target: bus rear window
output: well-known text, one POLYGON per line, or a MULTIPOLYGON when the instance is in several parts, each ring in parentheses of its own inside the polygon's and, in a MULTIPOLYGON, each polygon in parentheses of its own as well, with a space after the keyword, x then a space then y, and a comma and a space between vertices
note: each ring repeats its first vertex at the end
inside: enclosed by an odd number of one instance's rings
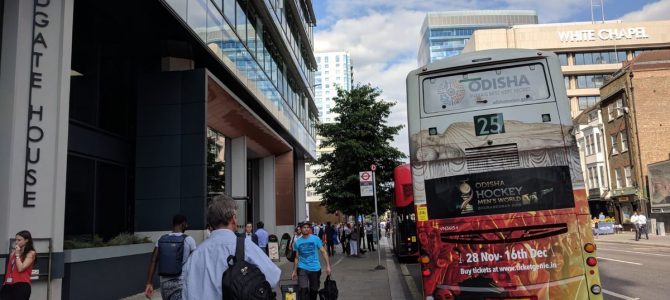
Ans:
POLYGON ((458 217, 476 216, 518 212, 570 208, 574 207, 574 200, 570 174, 568 166, 554 166, 537 168, 515 169, 462 175, 426 180, 425 186, 429 219, 438 219, 458 217))
POLYGON ((548 82, 544 67, 541 63, 532 63, 534 64, 521 65, 442 76, 426 78, 422 81, 423 86, 424 112, 429 113, 434 113, 473 109, 492 106, 498 107, 522 104, 535 101, 548 99, 550 96, 548 82))

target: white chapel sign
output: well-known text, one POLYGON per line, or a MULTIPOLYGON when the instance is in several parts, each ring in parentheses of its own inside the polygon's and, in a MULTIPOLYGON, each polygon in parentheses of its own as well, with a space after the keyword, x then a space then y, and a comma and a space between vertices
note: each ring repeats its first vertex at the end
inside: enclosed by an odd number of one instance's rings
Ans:
POLYGON ((649 38, 646 32, 646 27, 632 27, 630 28, 614 28, 594 30, 595 29, 568 31, 559 31, 558 35, 561 42, 580 42, 602 40, 602 41, 611 40, 638 39, 645 39, 649 38))

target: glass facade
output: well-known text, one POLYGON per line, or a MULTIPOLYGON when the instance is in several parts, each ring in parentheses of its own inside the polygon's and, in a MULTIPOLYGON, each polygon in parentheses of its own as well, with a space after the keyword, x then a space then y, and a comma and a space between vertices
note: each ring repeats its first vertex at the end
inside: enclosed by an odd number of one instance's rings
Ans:
POLYGON ((611 75, 599 74, 595 74, 597 75, 580 75, 576 76, 577 80, 577 88, 583 89, 584 88, 600 88, 603 84, 604 82, 610 78, 611 78, 611 75))
MULTIPOLYGON (((595 52, 575 53, 574 56, 575 61, 575 65, 582 65, 605 64, 610 64, 619 63, 623 62, 627 60, 627 55, 625 50, 623 51, 611 51, 595 52)), ((566 63, 561 65, 567 65, 566 63)))
POLYGON ((311 152, 315 150, 315 127, 317 120, 317 111, 310 111, 311 92, 308 87, 313 86, 315 66, 310 63, 312 30, 305 17, 305 12, 299 8, 300 24, 296 23, 295 19, 279 1, 269 1, 269 7, 256 8, 248 1, 224 0, 164 0, 223 64, 233 68, 240 81, 248 87, 275 116, 305 148, 311 152), (274 24, 268 24, 260 19, 257 9, 268 9, 274 24), (281 44, 286 44, 292 57, 283 57, 279 48, 281 44), (280 38, 271 35, 268 26, 276 26, 282 34, 280 38), (309 39, 305 42, 298 30, 304 30, 309 39), (259 92, 254 91, 254 85, 259 92))
POLYGON ((594 105, 601 100, 599 96, 580 96, 581 97, 578 97, 579 110, 583 110, 594 105))
POLYGON ((422 35, 418 56, 418 64, 422 66, 442 59, 460 54, 466 45, 475 30, 482 29, 505 28, 519 24, 537 24, 538 19, 534 11, 506 11, 466 11, 434 13, 429 13, 426 17, 421 31, 422 35))

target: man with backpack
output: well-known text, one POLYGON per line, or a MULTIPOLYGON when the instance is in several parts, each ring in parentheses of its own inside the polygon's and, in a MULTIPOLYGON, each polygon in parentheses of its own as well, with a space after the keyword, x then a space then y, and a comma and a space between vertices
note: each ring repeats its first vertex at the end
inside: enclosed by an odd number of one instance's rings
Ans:
POLYGON ((316 236, 311 233, 311 229, 309 223, 303 223, 301 227, 302 238, 296 240, 293 247, 297 254, 294 263, 294 270, 292 274, 292 279, 298 278, 300 296, 299 299, 304 300, 316 300, 320 286, 321 266, 319 258, 319 251, 326 262, 326 271, 329 276, 331 273, 331 268, 329 260, 329 256, 321 240, 316 236))
POLYGON ((173 230, 171 233, 164 235, 158 240, 154 249, 150 263, 145 291, 145 297, 151 298, 154 290, 152 280, 157 264, 160 277, 161 295, 164 300, 182 299, 182 278, 181 280, 182 267, 191 253, 196 249, 196 244, 193 238, 184 234, 188 226, 186 217, 180 214, 173 216, 173 230))
POLYGON ((264 252, 249 239, 238 237, 235 232, 237 228, 237 206, 234 200, 225 193, 214 198, 209 205, 207 211, 207 222, 214 229, 209 236, 192 254, 183 268, 183 278, 184 282, 183 299, 272 299, 272 288, 276 286, 280 278, 281 271, 269 258, 264 252))

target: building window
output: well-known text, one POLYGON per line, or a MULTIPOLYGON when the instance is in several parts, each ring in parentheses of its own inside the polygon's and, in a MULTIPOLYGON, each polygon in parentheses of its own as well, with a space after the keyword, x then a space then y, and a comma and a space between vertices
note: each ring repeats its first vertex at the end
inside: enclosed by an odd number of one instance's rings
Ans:
POLYGON ((600 173, 601 175, 600 180, 602 188, 603 187, 607 187, 607 185, 605 181, 605 175, 604 168, 603 166, 599 166, 600 173))
POLYGON ((581 65, 604 64, 610 64, 623 62, 627 59, 625 51, 605 51, 603 52, 593 52, 579 53, 575 53, 575 65, 581 65))
POLYGON ((588 114, 588 121, 589 123, 592 122, 596 121, 598 118, 598 113, 597 111, 593 111, 588 114))
POLYGON ((595 153, 595 149, 593 135, 591 134, 589 135, 587 135, 585 139, 586 139, 586 154, 588 155, 592 155, 595 153))
POLYGON ((621 172, 621 169, 615 169, 615 176, 616 184, 616 188, 619 189, 623 187, 623 180, 621 172))
POLYGON ((564 81, 566 90, 569 89, 570 89, 570 80, 569 76, 564 76, 564 81))
POLYGON ((628 166, 624 168, 625 182, 625 186, 627 187, 631 187, 633 186, 632 177, 632 173, 631 168, 632 167, 628 166))
POLYGON ((599 188, 600 186, 599 182, 600 183, 598 171, 597 166, 596 168, 595 166, 591 168, 593 173, 594 181, 592 186, 595 188, 599 188))
POLYGON ((620 133, 621 147, 621 151, 624 152, 628 151, 627 139, 627 135, 626 131, 621 131, 620 133))
POLYGON ((622 116, 624 111, 623 110, 623 100, 621 99, 617 99, 619 100, 615 101, 614 106, 616 112, 616 116, 618 117, 622 116))
POLYGON ((557 55, 559 59, 561 66, 567 66, 568 64, 568 54, 566 53, 558 53, 557 55))
POLYGON ((607 105, 608 115, 608 121, 612 121, 612 120, 616 119, 617 116, 616 113, 613 102, 612 104, 607 105))
POLYGON ((606 80, 607 80, 612 76, 610 75, 597 74, 595 75, 581 75, 577 76, 577 88, 600 88, 606 80))
POLYGON ((600 133, 596 133, 595 136, 595 144, 597 153, 601 153, 601 142, 600 144, 601 138, 600 133))
POLYGON ((613 134, 611 135, 610 135, 612 151, 612 155, 616 155, 618 154, 617 145, 617 141, 616 143, 617 138, 617 134, 613 134))
POLYGON ((582 110, 586 109, 594 105, 599 101, 600 101, 600 97, 598 96, 579 96, 578 99, 579 109, 582 110))

